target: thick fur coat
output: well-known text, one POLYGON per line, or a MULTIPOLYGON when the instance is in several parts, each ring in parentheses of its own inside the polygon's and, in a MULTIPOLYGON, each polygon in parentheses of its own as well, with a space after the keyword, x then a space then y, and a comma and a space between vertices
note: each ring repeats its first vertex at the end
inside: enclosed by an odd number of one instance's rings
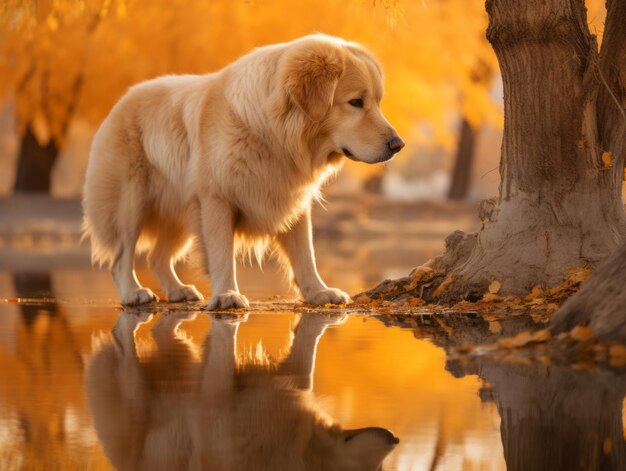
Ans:
POLYGON ((173 267, 196 240, 213 284, 208 309, 248 306, 248 302, 237 287, 235 262, 237 253, 253 245, 262 249, 268 242, 275 244, 292 270, 294 280, 306 302, 317 304, 350 302, 347 293, 326 286, 317 273, 311 235, 311 205, 318 196, 322 184, 339 169, 344 156, 370 164, 390 159, 405 145, 381 113, 382 75, 378 62, 359 45, 323 35, 311 35, 292 42, 258 48, 218 72, 206 75, 167 76, 137 84, 116 104, 99 129, 93 141, 84 188, 84 233, 91 239, 93 260, 110 265, 124 305, 137 305, 157 300, 152 291, 140 285, 134 270, 134 253, 144 250, 169 302, 203 299, 195 287, 181 283, 173 267))

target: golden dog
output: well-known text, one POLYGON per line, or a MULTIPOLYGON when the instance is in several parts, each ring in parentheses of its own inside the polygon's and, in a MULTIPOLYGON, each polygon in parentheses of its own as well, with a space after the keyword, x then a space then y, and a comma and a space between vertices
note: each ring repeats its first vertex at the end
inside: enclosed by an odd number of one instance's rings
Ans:
POLYGON ((123 305, 137 305, 157 300, 151 289, 141 287, 134 270, 135 251, 148 250, 148 259, 169 302, 203 299, 194 286, 181 283, 173 266, 188 250, 194 237, 212 281, 212 297, 208 309, 247 307, 249 302, 239 291, 236 279, 236 254, 254 245, 261 251, 272 241, 287 261, 304 301, 314 304, 350 302, 349 296, 341 290, 327 287, 317 272, 311 236, 311 206, 326 179, 340 168, 343 154, 351 159, 371 164, 389 160, 405 145, 382 114, 379 105, 383 93, 381 68, 375 59, 360 45, 320 34, 254 50, 220 71, 206 75, 166 76, 134 85, 114 107, 94 137, 84 186, 84 232, 91 239, 93 260, 110 265, 123 305))

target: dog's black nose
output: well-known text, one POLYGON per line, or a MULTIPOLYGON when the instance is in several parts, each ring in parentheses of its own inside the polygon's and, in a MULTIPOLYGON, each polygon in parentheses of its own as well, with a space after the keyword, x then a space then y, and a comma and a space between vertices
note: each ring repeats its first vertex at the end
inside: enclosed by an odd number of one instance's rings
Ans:
POLYGON ((394 154, 400 151, 405 145, 404 141, 399 137, 394 137, 394 138, 390 140, 387 144, 389 148, 392 152, 394 154))

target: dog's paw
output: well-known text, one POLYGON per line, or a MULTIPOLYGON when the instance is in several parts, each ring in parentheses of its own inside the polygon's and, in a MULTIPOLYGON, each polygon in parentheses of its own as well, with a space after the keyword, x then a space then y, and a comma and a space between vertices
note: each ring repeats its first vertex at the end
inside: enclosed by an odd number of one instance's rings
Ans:
POLYGON ((237 325, 243 322, 247 322, 248 318, 248 313, 239 314, 241 313, 216 313, 211 315, 212 321, 220 324, 237 325))
POLYGON ((175 302, 194 301, 203 300, 204 298, 202 294, 192 285, 186 285, 174 290, 167 295, 168 302, 175 302))
POLYGON ((215 310, 237 308, 245 308, 249 307, 249 303, 246 297, 239 293, 231 290, 225 292, 218 295, 213 296, 209 301, 206 308, 209 310, 215 310))
POLYGON ((350 296, 346 293, 338 289, 334 288, 326 288, 314 293, 313 293, 304 297, 305 302, 309 304, 321 305, 328 304, 346 304, 352 302, 350 296))
POLYGON ((302 314, 297 324, 298 328, 311 325, 315 327, 334 326, 343 324, 348 320, 349 316, 347 313, 339 311, 327 311, 325 312, 307 312, 302 314))
POLYGON ((142 288, 135 291, 128 293, 122 297, 122 304, 126 306, 135 306, 149 303, 158 301, 157 297, 150 289, 146 288, 142 288))

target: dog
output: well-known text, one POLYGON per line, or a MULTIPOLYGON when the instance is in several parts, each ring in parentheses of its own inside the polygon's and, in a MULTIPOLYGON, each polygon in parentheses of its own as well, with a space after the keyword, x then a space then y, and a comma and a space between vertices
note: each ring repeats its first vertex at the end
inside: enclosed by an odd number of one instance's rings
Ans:
POLYGON ((311 205, 319 197, 322 184, 340 168, 344 157, 370 164, 388 161, 405 145, 378 107, 383 93, 381 66, 361 45, 318 33, 282 44, 258 48, 216 73, 160 77, 131 87, 113 108, 94 136, 86 173, 83 202, 84 213, 83 232, 91 240, 92 260, 110 266, 123 305, 139 305, 157 300, 153 291, 140 285, 134 270, 134 253, 148 250, 148 261, 170 303, 204 299, 194 286, 182 284, 173 267, 188 251, 195 240, 213 287, 207 309, 248 308, 249 302, 238 290, 235 261, 238 254, 250 249, 261 255, 270 242, 277 248, 306 304, 349 303, 351 298, 341 290, 327 287, 317 272, 312 242, 311 205))
POLYGON ((346 431, 320 411, 312 391, 312 380, 317 344, 328 325, 341 323, 347 316, 343 313, 330 316, 313 313, 300 317, 290 350, 280 363, 273 362, 258 347, 256 354, 244 358, 236 355, 236 335, 239 323, 245 321, 245 315, 215 315, 202 352, 177 327, 182 321, 194 319, 195 315, 178 311, 162 314, 152 330, 154 346, 134 339, 138 326, 153 317, 151 313, 122 312, 111 334, 94 338, 94 347, 85 374, 87 401, 97 435, 110 462, 119 470, 142 470, 281 471, 375 471, 381 469, 381 463, 399 441, 389 430, 374 427, 346 431))

